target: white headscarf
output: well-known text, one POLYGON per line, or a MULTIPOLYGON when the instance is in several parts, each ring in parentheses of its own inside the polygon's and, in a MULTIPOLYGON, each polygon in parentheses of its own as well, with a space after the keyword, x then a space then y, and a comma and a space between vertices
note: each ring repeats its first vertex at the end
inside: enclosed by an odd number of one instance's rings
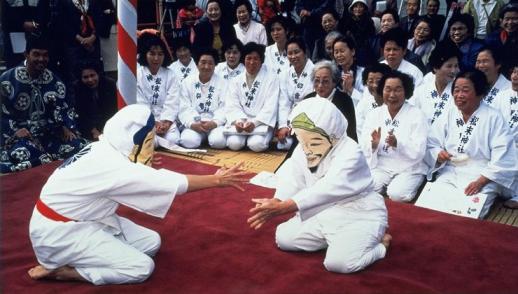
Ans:
POLYGON ((141 145, 145 137, 154 127, 154 118, 148 106, 142 105, 134 104, 125 107, 120 110, 111 118, 106 122, 102 136, 100 137, 100 141, 108 142, 113 147, 122 153, 126 157, 130 155, 135 145, 141 145))

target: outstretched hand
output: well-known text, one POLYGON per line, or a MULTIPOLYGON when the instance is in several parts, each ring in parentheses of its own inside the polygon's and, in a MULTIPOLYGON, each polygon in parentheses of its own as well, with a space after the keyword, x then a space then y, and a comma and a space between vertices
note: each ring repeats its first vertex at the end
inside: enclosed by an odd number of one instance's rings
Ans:
POLYGON ((240 163, 229 168, 223 167, 217 170, 214 175, 218 177, 218 186, 221 187, 230 186, 235 188, 241 191, 244 191, 244 188, 240 185, 249 181, 249 178, 244 176, 251 174, 250 173, 241 169, 244 163, 245 162, 240 162, 240 163))
POLYGON ((276 198, 264 198, 260 199, 251 199, 257 205, 249 211, 252 215, 252 217, 248 218, 247 223, 249 223, 250 227, 257 230, 262 227, 262 225, 272 218, 277 216, 296 211, 297 207, 294 201, 290 199, 285 201, 282 201, 276 198))

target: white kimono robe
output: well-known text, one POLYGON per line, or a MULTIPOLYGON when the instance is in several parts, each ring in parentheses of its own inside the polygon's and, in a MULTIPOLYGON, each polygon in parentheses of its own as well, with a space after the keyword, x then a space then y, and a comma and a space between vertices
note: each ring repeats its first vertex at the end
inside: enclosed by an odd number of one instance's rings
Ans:
POLYGON ((223 100, 226 100, 228 97, 229 89, 231 80, 233 79, 242 73, 245 72, 245 68, 243 64, 239 63, 237 67, 233 69, 230 68, 226 62, 221 62, 215 67, 215 72, 218 76, 223 78, 223 81, 222 81, 225 85, 224 96, 223 100))
POLYGON ((173 122, 170 128, 164 136, 171 143, 177 143, 179 136, 179 132, 175 122, 177 118, 179 110, 179 81, 170 69, 161 67, 156 75, 152 75, 146 66, 138 66, 137 71, 137 104, 143 104, 149 106, 154 116, 156 121, 167 120, 173 122))
POLYGON ((264 25, 258 22, 251 20, 249 25, 247 29, 245 30, 240 27, 239 23, 234 24, 233 26, 235 30, 237 38, 241 41, 243 45, 245 45, 250 42, 253 42, 267 46, 267 38, 266 31, 264 25))
MULTIPOLYGON (((414 86, 417 87, 422 84, 423 80, 423 74, 420 69, 411 63, 403 59, 398 68, 396 69, 399 71, 409 75, 413 80, 414 82, 414 86)), ((380 62, 386 64, 387 64, 386 60, 384 60, 380 62)))
POLYGON ((232 127, 236 121, 250 121, 254 123, 257 131, 258 127, 265 130, 265 133, 250 134, 244 135, 236 134, 230 135, 227 139, 227 146, 233 150, 239 150, 248 142, 248 147, 257 152, 263 151, 268 148, 277 119, 279 92, 279 81, 276 74, 268 72, 268 69, 263 65, 249 88, 246 81, 246 71, 232 80, 231 83, 229 96, 225 103, 225 110, 227 121, 227 127, 232 127))
POLYGON ((360 139, 361 135, 366 116, 374 109, 380 107, 375 100, 374 96, 370 93, 368 89, 365 89, 363 93, 362 97, 355 108, 355 114, 357 130, 357 134, 360 139))
POLYGON ((496 98, 499 92, 504 91, 511 88, 511 82, 501 74, 500 74, 497 80, 493 86, 491 88, 488 93, 484 98, 483 100, 487 105, 495 107, 494 106, 495 98, 496 98))
POLYGON ((418 108, 405 102, 394 118, 390 116, 387 105, 383 105, 369 112, 366 118, 359 142, 370 166, 374 179, 376 191, 381 192, 385 189, 389 197, 396 201, 411 201, 415 195, 427 171, 427 167, 423 161, 425 155, 428 130, 428 125, 424 116, 418 108), (373 150, 371 142, 371 133, 381 127, 381 138, 377 149, 373 150), (385 141, 391 129, 397 140, 397 148, 388 145, 385 141))
POLYGON ((488 195, 480 216, 481 219, 487 214, 499 190, 499 185, 515 191, 518 189, 518 165, 517 152, 506 121, 498 110, 481 103, 479 107, 466 123, 462 120, 462 115, 458 109, 452 108, 436 121, 428 136, 426 162, 431 168, 427 177, 431 180, 433 172, 437 172, 437 180, 432 184, 437 186, 444 185, 458 189, 459 193, 450 197, 465 197, 464 190, 470 183, 478 179, 481 175, 491 180, 479 193, 488 195), (437 167, 436 163, 438 155, 442 149, 455 156, 460 153, 465 154, 470 157, 467 161, 459 163, 448 161, 437 167))
MULTIPOLYGON (((40 200, 58 214, 73 220, 66 222, 54 220, 45 216, 38 209, 34 209, 29 228, 31 242, 39 263, 47 269, 52 270, 67 265, 74 268, 84 278, 95 285, 108 284, 137 283, 146 280, 154 269, 154 262, 150 257, 156 253, 160 246, 160 237, 157 233, 116 214, 116 210, 121 204, 150 215, 162 218, 166 215, 176 195, 186 193, 188 185, 187 178, 183 175, 163 169, 157 170, 139 163, 133 163, 127 158, 133 146, 133 133, 129 131, 130 123, 110 124, 111 119, 118 118, 117 114, 108 121, 100 141, 90 144, 76 155, 63 163, 49 178, 41 191, 40 200), (113 125, 123 126, 124 129, 118 128, 112 130, 113 125)), ((143 108, 137 105, 131 105, 122 109, 133 108, 143 108)), ((132 116, 136 119, 142 117, 140 112, 132 116)))
POLYGON ((270 71, 274 71, 280 76, 290 68, 290 64, 286 54, 286 52, 279 52, 277 45, 275 43, 265 48, 265 60, 264 64, 267 66, 270 71))
POLYGON ((339 110, 323 98, 313 98, 302 101, 294 110, 290 118, 303 111, 320 128, 325 130, 328 135, 339 140, 322 160, 314 173, 308 168, 306 156, 300 143, 295 149, 291 158, 285 161, 276 173, 277 187, 274 197, 281 200, 292 199, 298 207, 298 212, 294 217, 277 227, 276 240, 279 247, 284 250, 295 250, 314 251, 327 248, 324 265, 328 271, 344 273, 359 271, 385 256, 386 249, 380 242, 388 225, 387 212, 383 198, 373 190, 373 184, 368 165, 357 143, 346 136, 347 123, 339 110), (324 110, 321 106, 322 100, 328 104, 324 110))
POLYGON ((451 90, 452 84, 450 81, 442 93, 443 94, 439 94, 436 88, 434 80, 428 83, 424 83, 417 87, 412 98, 409 99, 409 102, 419 108, 423 112, 428 122, 431 126, 448 108, 455 107, 451 90))
POLYGON ((227 145, 223 132, 224 125, 226 121, 224 110, 223 94, 226 89, 223 79, 214 73, 208 83, 203 84, 199 79, 199 75, 192 75, 186 78, 181 85, 180 94, 180 108, 179 119, 186 128, 182 131, 180 143, 187 148, 195 148, 199 147, 206 134, 201 134, 191 129, 191 124, 200 121, 214 121, 218 126, 208 133, 208 137, 209 145, 214 148, 223 148, 227 145))
POLYGON ((179 82, 183 81, 184 79, 190 75, 197 75, 198 73, 198 69, 195 62, 193 58, 191 58, 191 60, 187 66, 185 66, 178 60, 172 63, 169 67, 173 72, 179 82))

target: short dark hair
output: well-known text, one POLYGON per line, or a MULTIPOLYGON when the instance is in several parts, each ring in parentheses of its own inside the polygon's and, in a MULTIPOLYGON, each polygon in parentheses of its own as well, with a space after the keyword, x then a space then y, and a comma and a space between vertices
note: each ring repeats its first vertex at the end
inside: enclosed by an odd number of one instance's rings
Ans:
POLYGON ((333 50, 336 43, 340 42, 345 43, 350 50, 356 50, 356 43, 353 38, 350 34, 347 34, 336 38, 333 43, 333 50))
POLYGON ((381 44, 381 48, 384 48, 386 43, 389 41, 394 41, 397 45, 405 50, 407 49, 408 41, 406 33, 399 27, 395 27, 388 30, 388 31, 381 35, 381 39, 380 44, 381 44))
POLYGON ((366 86, 369 73, 381 73, 383 77, 384 76, 389 72, 392 70, 387 64, 379 63, 375 63, 371 65, 367 67, 366 67, 362 73, 362 81, 365 86, 366 86))
POLYGON ((508 3, 501 9, 499 14, 499 18, 502 19, 504 18, 505 13, 510 12, 517 12, 518 14, 518 4, 514 3, 508 3))
POLYGON ((432 1, 437 2, 438 8, 440 8, 440 0, 427 0, 427 6, 428 4, 428 3, 432 1))
POLYGON ((137 60, 140 65, 144 66, 148 66, 147 57, 146 59, 147 52, 149 52, 153 46, 158 46, 163 50, 164 54, 164 61, 162 65, 164 67, 168 67, 172 62, 172 57, 170 56, 167 44, 162 40, 160 36, 150 33, 145 33, 139 37, 137 44, 138 59, 137 60))
POLYGON ((426 16, 420 16, 415 22, 414 31, 416 26, 417 27, 421 22, 423 22, 427 23, 430 30, 430 34, 429 35, 428 40, 431 40, 432 39, 434 34, 434 30, 431 18, 430 18, 426 16))
POLYGON ((253 10, 252 6, 249 0, 236 0, 234 4, 234 13, 236 13, 239 6, 245 5, 246 8, 251 17, 253 10))
POLYGON ((274 17, 269 20, 266 24, 266 30, 268 34, 268 36, 271 32, 271 31, 273 24, 277 23, 281 25, 284 29, 288 35, 292 32, 294 25, 292 22, 292 20, 288 18, 281 15, 275 15, 274 17))
POLYGON ((473 36, 474 32, 474 25, 475 27, 474 18, 469 14, 467 14, 455 13, 449 21, 448 24, 448 33, 451 29, 451 26, 456 22, 460 22, 467 26, 468 31, 468 35, 473 36))
POLYGON ((381 97, 383 97, 383 89, 385 85, 387 79, 393 78, 394 79, 399 79, 401 82, 403 86, 405 93, 405 99, 408 99, 413 96, 414 87, 414 83, 412 78, 409 75, 396 70, 391 70, 383 76, 381 80, 379 82, 377 90, 377 94, 381 97))
POLYGON ((40 35, 36 35, 30 34, 27 38, 25 52, 28 53, 32 50, 35 49, 45 50, 49 51, 51 46, 50 43, 47 37, 42 34, 40 35))
POLYGON ((216 64, 218 64, 219 60, 219 55, 216 49, 209 47, 204 47, 197 49, 194 55, 194 59, 196 63, 197 65, 202 55, 208 55, 213 57, 215 65, 216 64))
POLYGON ((331 9, 325 9, 321 14, 320 20, 322 20, 323 16, 326 14, 330 14, 334 17, 336 21, 339 21, 340 19, 340 17, 336 11, 337 10, 331 9))
POLYGON ((453 94, 456 83, 459 78, 464 78, 470 80, 474 86, 475 92, 477 96, 485 96, 489 90, 489 84, 485 75, 483 72, 477 69, 473 69, 465 71, 461 71, 454 80, 453 82, 452 89, 452 94, 453 94))
POLYGON ((305 55, 307 55, 307 50, 305 40, 300 37, 293 37, 288 40, 286 44, 286 48, 287 50, 288 45, 294 43, 298 45, 300 49, 304 52, 305 55))
POLYGON ((78 79, 81 79, 82 74, 83 70, 90 69, 96 71, 98 75, 102 75, 103 71, 101 62, 98 61, 93 59, 83 59, 85 60, 80 60, 77 65, 75 72, 78 79))
POLYGON ((232 39, 228 41, 223 43, 222 50, 222 52, 225 52, 231 48, 231 47, 236 46, 239 51, 242 52, 243 50, 243 46, 242 42, 238 39, 236 38, 232 38, 232 39))
POLYGON ((488 51, 491 55, 496 65, 502 65, 503 61, 503 55, 500 49, 495 47, 488 46, 484 45, 477 54, 477 58, 481 52, 488 51))
POLYGON ((399 16, 397 11, 391 8, 388 8, 381 13, 380 18, 380 19, 386 14, 390 14, 392 15, 395 22, 398 23, 400 22, 399 16))
POLYGON ((434 48, 430 55, 429 60, 429 65, 432 69, 436 69, 441 68, 444 63, 451 58, 456 57, 460 63, 462 55, 460 51, 457 47, 452 44, 448 42, 441 42, 434 48))
POLYGON ((255 52, 259 54, 262 63, 264 63, 265 57, 265 49, 266 47, 264 45, 253 42, 248 42, 243 48, 242 54, 241 57, 241 61, 244 62, 246 55, 251 54, 249 53, 255 52))

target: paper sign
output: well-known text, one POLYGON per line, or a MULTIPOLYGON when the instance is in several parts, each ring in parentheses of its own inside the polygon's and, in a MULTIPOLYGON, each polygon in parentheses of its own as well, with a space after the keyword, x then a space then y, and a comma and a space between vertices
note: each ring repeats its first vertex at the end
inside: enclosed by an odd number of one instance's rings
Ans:
POLYGON ((272 189, 275 189, 277 186, 277 182, 276 175, 273 173, 264 171, 260 171, 257 175, 250 179, 250 183, 255 185, 272 189))

